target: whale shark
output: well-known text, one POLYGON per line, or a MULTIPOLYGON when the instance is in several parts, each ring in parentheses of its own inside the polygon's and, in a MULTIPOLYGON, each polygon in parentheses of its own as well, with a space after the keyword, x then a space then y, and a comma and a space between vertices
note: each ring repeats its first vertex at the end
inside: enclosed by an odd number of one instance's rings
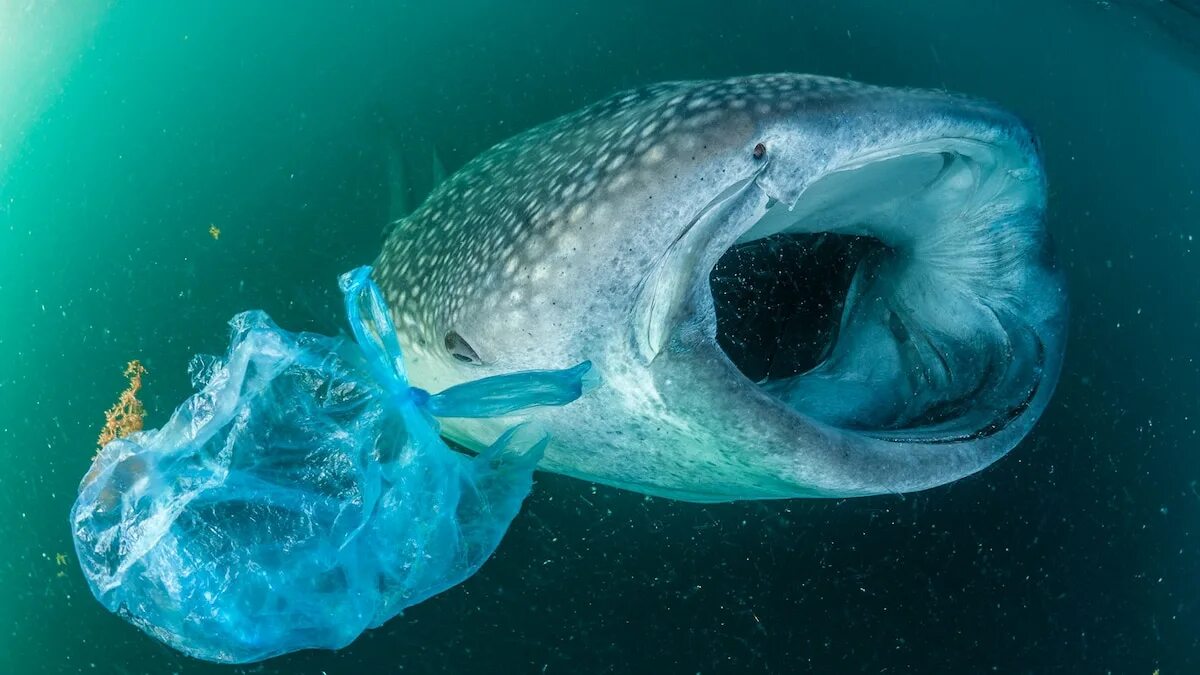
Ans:
POLYGON ((400 334, 413 384, 435 391, 493 374, 593 362, 593 378, 584 397, 566 407, 532 411, 517 418, 443 420, 444 436, 472 451, 486 448, 515 423, 533 422, 550 434, 541 469, 652 495, 699 502, 800 497, 849 497, 923 490, 978 472, 1006 454, 1027 435, 1051 398, 1065 352, 1067 297, 1045 226, 1046 180, 1037 140, 1023 120, 992 103, 941 91, 888 88, 821 76, 781 73, 707 81, 666 82, 628 90, 504 140, 445 178, 415 210, 393 223, 373 269, 400 334))

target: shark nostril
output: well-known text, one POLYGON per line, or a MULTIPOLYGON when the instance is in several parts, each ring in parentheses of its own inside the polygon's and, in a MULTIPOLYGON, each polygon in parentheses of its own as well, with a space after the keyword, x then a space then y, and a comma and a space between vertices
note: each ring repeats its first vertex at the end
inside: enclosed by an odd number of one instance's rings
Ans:
POLYGON ((757 160, 763 159, 766 153, 766 147, 764 143, 760 142, 754 146, 753 153, 753 157, 757 160))
POLYGON ((444 341, 447 351, 458 361, 475 365, 479 365, 481 361, 478 355, 472 347, 456 331, 450 331, 445 336, 444 341))

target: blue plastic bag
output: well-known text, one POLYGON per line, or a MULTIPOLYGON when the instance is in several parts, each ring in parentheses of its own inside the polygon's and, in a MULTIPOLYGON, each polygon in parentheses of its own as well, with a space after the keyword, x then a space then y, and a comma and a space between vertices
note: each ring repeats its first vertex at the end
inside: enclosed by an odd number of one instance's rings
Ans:
POLYGON ((579 397, 587 362, 568 370, 519 373, 472 382, 432 395, 408 385, 399 346, 381 294, 363 267, 341 277, 348 315, 356 340, 282 331, 261 311, 235 316, 227 357, 193 360, 193 377, 199 391, 178 408, 164 427, 115 440, 103 448, 83 482, 71 515, 76 551, 93 594, 107 607, 165 643, 191 656, 217 662, 244 663, 306 648, 340 648, 409 607, 469 578, 494 551, 528 493, 546 440, 520 428, 509 431, 487 451, 473 458, 446 447, 433 416, 497 416, 535 405, 563 405, 579 397))

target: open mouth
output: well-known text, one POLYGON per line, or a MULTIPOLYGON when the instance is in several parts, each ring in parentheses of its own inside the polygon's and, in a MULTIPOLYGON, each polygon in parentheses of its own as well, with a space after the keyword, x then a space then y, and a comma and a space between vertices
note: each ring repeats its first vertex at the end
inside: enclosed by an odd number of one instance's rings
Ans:
POLYGON ((887 247, 872 237, 831 233, 783 233, 737 244, 725 252, 709 276, 717 320, 717 341, 728 357, 747 378, 759 384, 791 378, 813 369, 827 357, 835 340, 855 270, 867 256, 883 251, 887 247))
POLYGON ((718 260, 708 278, 719 346, 745 377, 803 415, 833 426, 897 441, 945 442, 994 434, 1029 407, 1046 369, 1045 333, 1058 328, 1047 323, 1058 310, 1058 288, 1048 262, 1042 228, 1041 175, 1031 167, 1026 147, 950 138, 879 153, 824 176, 808 187, 794 206, 768 202, 718 260))

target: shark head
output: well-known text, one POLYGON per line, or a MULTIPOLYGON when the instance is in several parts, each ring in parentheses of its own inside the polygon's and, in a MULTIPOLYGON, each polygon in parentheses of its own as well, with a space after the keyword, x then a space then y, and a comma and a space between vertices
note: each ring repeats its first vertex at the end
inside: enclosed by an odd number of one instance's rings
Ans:
MULTIPOLYGON (((1023 439, 1048 402, 1062 360, 1066 302, 1044 230, 1045 185, 1036 142, 1021 121, 991 104, 938 92, 881 88, 831 78, 783 74, 710 81, 666 83, 622 93, 500 143, 452 175, 391 231, 374 269, 396 318, 414 384, 432 389, 518 369, 558 368, 591 359, 598 380, 582 400, 532 415, 552 436, 541 468, 656 495, 701 501, 802 496, 848 496, 917 490, 943 484, 986 467, 1023 439)), ((442 431, 460 444, 482 449, 516 420, 446 420, 442 431)))

